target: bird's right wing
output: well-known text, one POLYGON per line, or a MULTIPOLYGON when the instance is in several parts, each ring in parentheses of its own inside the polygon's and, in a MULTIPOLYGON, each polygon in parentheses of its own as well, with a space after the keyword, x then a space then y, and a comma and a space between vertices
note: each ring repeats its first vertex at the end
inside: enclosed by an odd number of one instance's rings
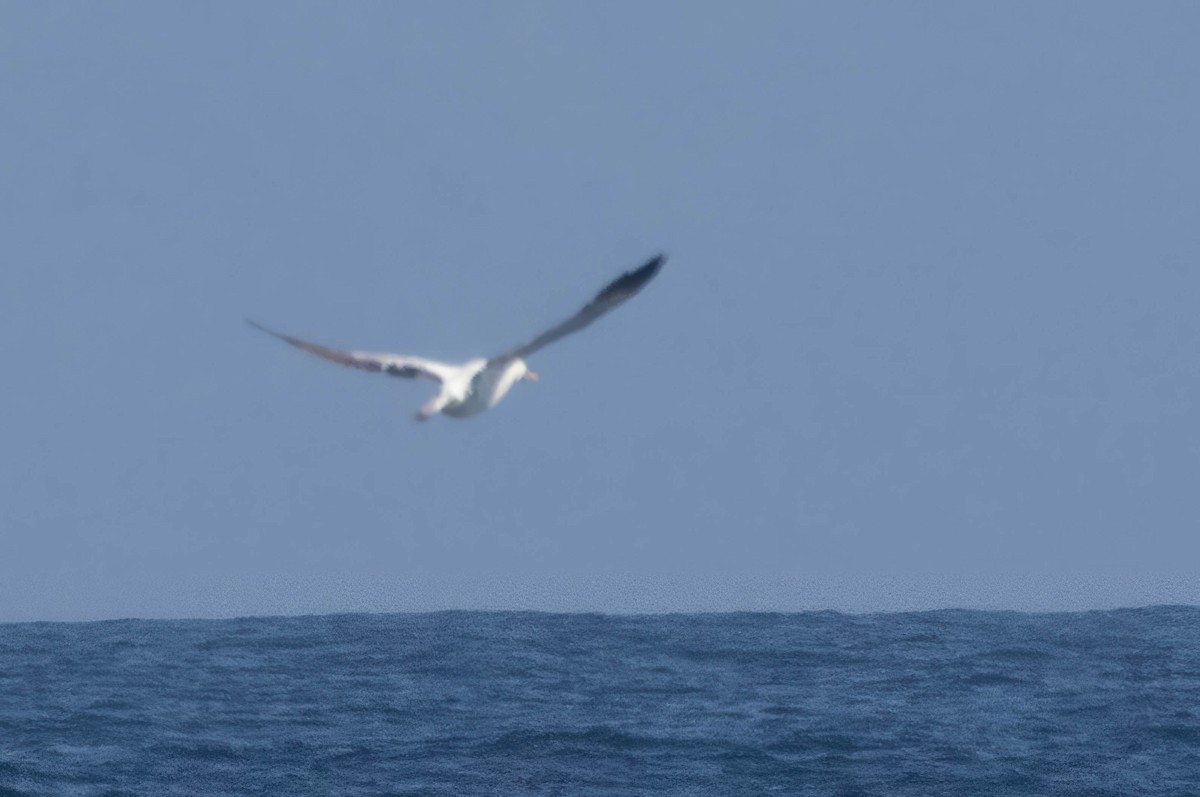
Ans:
POLYGON ((372 372, 380 372, 399 377, 410 378, 427 377, 443 383, 455 366, 421 358, 395 354, 359 352, 338 349, 306 341, 276 332, 248 319, 247 323, 257 329, 280 339, 296 347, 336 364, 372 372))

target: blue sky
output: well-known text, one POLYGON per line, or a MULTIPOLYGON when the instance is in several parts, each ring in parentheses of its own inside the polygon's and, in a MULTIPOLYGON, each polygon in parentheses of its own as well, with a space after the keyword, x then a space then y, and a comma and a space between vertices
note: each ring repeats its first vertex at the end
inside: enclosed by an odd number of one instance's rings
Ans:
POLYGON ((0 621, 464 608, 619 611, 989 608, 1045 610, 1199 601, 1200 169, 1198 6, 1186 3, 124 3, 6 3, 0 13, 0 219, 0 347, 7 367, 0 410, 0 621), (574 311, 612 277, 662 249, 671 258, 658 279, 620 311, 531 359, 542 381, 520 384, 496 410, 471 420, 410 421, 429 386, 337 369, 246 328, 244 316, 329 344, 458 360, 499 352, 574 311))

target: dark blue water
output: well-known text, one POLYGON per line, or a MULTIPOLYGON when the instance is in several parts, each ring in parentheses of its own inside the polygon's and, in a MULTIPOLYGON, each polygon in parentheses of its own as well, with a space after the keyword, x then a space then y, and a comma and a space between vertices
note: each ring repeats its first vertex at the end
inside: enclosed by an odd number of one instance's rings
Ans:
POLYGON ((637 616, 478 613, 0 625, 0 795, 438 794, 1189 795, 1200 795, 1200 608, 1160 608, 1054 615, 958 611, 854 616, 831 613, 637 616))

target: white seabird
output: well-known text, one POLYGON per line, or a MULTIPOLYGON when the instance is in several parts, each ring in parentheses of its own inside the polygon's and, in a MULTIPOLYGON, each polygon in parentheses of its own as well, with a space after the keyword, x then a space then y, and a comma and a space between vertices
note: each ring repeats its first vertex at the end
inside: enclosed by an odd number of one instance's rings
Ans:
POLYGON ((399 354, 361 352, 336 349, 275 332, 247 318, 247 323, 292 345, 340 365, 407 378, 428 377, 440 383, 440 391, 421 407, 415 420, 422 421, 439 412, 452 417, 463 418, 478 414, 498 404, 518 380, 538 381, 537 374, 528 368, 525 358, 556 340, 581 329, 636 295, 661 269, 666 257, 660 253, 638 268, 625 273, 611 282, 588 304, 573 316, 542 333, 530 341, 495 357, 473 359, 459 365, 399 354))

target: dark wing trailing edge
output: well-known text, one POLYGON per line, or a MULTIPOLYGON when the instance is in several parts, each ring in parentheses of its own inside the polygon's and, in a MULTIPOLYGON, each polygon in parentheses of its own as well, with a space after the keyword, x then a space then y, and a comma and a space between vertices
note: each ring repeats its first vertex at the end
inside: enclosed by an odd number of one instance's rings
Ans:
POLYGON ((656 276, 665 261, 665 255, 658 254, 638 268, 622 274, 599 292, 595 298, 575 315, 539 335, 530 341, 491 360, 495 361, 526 357, 553 342, 583 328, 636 295, 656 276))
POLYGON ((337 364, 370 372, 380 372, 399 377, 410 378, 425 376, 440 381, 444 380, 447 365, 415 357, 382 353, 358 352, 338 349, 306 341, 287 335, 276 332, 249 319, 245 319, 249 325, 305 351, 337 364))

